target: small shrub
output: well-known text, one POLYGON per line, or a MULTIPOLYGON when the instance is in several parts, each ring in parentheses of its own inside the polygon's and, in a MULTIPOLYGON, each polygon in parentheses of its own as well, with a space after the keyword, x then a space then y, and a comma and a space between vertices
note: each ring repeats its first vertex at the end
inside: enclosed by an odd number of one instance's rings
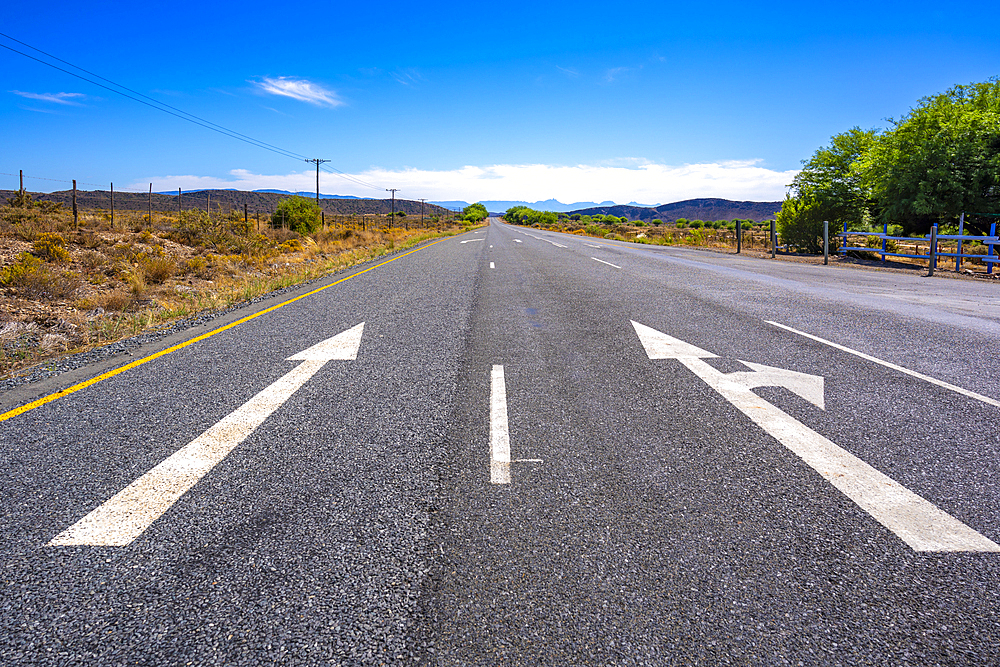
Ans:
POLYGON ((703 221, 699 220, 694 220, 690 222, 690 226, 691 228, 696 230, 702 228, 703 224, 704 224, 703 221))
POLYGON ((155 284, 162 283, 174 275, 177 268, 175 263, 172 259, 164 257, 156 257, 152 258, 147 258, 141 265, 144 273, 148 282, 155 284))
POLYGON ((57 273, 51 270, 40 260, 29 253, 22 253, 14 263, 0 269, 0 284, 13 288, 20 294, 27 298, 42 300, 53 300, 69 298, 75 295, 82 282, 80 275, 70 271, 57 273))
POLYGON ((46 232, 39 235, 35 240, 32 247, 32 252, 37 256, 45 260, 59 263, 70 261, 70 254, 65 248, 65 240, 59 234, 46 232))
POLYGON ((105 311, 124 311, 133 303, 133 299, 129 291, 122 289, 118 289, 103 295, 100 299, 101 305, 105 311))
POLYGON ((104 265, 107 261, 106 256, 99 252, 88 250, 79 255, 79 259, 84 267, 90 270, 96 269, 104 265))

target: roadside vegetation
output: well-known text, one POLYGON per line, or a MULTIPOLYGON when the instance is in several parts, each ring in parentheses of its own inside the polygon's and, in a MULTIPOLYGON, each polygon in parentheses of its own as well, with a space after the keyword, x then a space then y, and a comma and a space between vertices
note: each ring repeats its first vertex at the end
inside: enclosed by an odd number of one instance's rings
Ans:
POLYGON ((657 245, 682 245, 725 248, 736 247, 736 229, 739 222, 743 235, 744 248, 764 248, 767 244, 771 220, 759 221, 741 219, 708 221, 682 218, 668 222, 656 219, 648 223, 610 215, 586 215, 534 210, 527 207, 519 206, 507 210, 503 217, 509 223, 606 239, 657 245))
POLYGON ((819 252, 823 221, 829 221, 831 235, 846 229, 853 231, 882 231, 887 224, 891 236, 925 236, 936 223, 941 234, 957 234, 960 215, 964 213, 966 234, 986 235, 1000 216, 1000 79, 994 78, 986 82, 955 86, 946 92, 922 98, 908 114, 890 122, 890 128, 866 130, 855 127, 832 137, 830 144, 817 150, 794 180, 776 221, 783 240, 811 252, 819 252))
POLYGON ((27 192, 12 197, 0 209, 0 377, 54 356, 108 343, 203 312, 223 309, 274 290, 294 285, 403 249, 433 237, 461 232, 477 223, 457 216, 427 216, 421 228, 421 216, 326 216, 325 227, 318 207, 310 200, 298 197, 283 200, 269 220, 258 222, 237 211, 221 215, 194 209, 172 214, 154 213, 152 221, 145 212, 116 212, 113 223, 105 211, 81 211, 76 225, 72 213, 51 202, 35 202, 27 192))

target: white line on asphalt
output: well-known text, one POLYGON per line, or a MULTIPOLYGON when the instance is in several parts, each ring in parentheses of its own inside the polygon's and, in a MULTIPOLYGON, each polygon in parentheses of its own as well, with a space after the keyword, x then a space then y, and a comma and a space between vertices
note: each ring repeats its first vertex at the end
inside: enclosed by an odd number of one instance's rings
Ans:
POLYGON ((1000 401, 954 385, 866 354, 810 334, 806 333, 776 322, 764 320, 767 323, 840 350, 897 371, 920 379, 930 383, 991 405, 1000 407, 1000 401))
POLYGON ((490 262, 490 269, 495 269, 495 266, 494 262, 490 262))
POLYGON ((521 243, 523 242, 519 239, 513 239, 515 243, 521 243))
POLYGON ((49 546, 89 545, 94 546, 126 546, 138 537, 182 496, 244 440, 297 390, 309 380, 327 361, 335 359, 350 360, 356 359, 364 325, 364 322, 288 358, 301 363, 192 441, 50 541, 49 546))
POLYGON ((744 373, 725 374, 703 361, 716 355, 674 338, 633 321, 633 325, 650 359, 674 358, 703 380, 759 426, 800 458, 840 491, 916 551, 946 552, 965 551, 1000 552, 1000 546, 932 504, 753 393, 745 382, 744 373))
POLYGON ((510 464, 510 447, 504 369, 502 365, 493 365, 491 376, 490 425, 491 454, 490 465, 490 482, 496 484, 507 484, 511 483, 510 464))
POLYGON ((600 259, 593 257, 591 257, 592 260, 597 261, 603 264, 619 269, 623 268, 622 267, 600 259))
POLYGON ((601 245, 597 245, 586 243, 583 244, 586 245, 586 246, 594 248, 599 248, 603 247, 601 245))
POLYGON ((544 461, 541 459, 514 459, 513 462, 536 462, 540 463, 544 461))

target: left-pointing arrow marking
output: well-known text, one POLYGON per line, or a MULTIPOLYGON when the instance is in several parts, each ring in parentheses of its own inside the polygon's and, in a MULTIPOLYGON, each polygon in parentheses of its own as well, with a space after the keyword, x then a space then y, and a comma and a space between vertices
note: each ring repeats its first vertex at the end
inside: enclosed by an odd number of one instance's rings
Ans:
POLYGON ((799 457, 835 487, 916 551, 969 551, 1000 552, 1000 546, 805 425, 753 393, 752 388, 763 386, 784 386, 822 409, 823 405, 823 378, 742 361, 754 372, 722 373, 702 360, 716 355, 633 321, 633 325, 650 359, 676 359, 708 384, 760 427, 799 457))
POLYGON ((95 546, 124 546, 130 544, 185 493, 247 437, 329 360, 356 360, 365 323, 360 324, 292 356, 287 360, 303 362, 236 410, 50 541, 48 546, 90 545, 95 546))

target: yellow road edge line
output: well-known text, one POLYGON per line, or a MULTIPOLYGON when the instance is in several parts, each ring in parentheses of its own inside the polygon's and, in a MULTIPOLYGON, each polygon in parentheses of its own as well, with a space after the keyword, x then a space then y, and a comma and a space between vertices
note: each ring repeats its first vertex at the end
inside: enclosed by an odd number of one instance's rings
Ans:
POLYGON ((443 237, 346 277, 329 284, 270 307, 188 340, 100 375, 6 412, 0 415, 1 422, 25 413, 70 394, 171 353, 266 314, 299 300, 327 289, 370 271, 419 251, 451 237, 443 237))

